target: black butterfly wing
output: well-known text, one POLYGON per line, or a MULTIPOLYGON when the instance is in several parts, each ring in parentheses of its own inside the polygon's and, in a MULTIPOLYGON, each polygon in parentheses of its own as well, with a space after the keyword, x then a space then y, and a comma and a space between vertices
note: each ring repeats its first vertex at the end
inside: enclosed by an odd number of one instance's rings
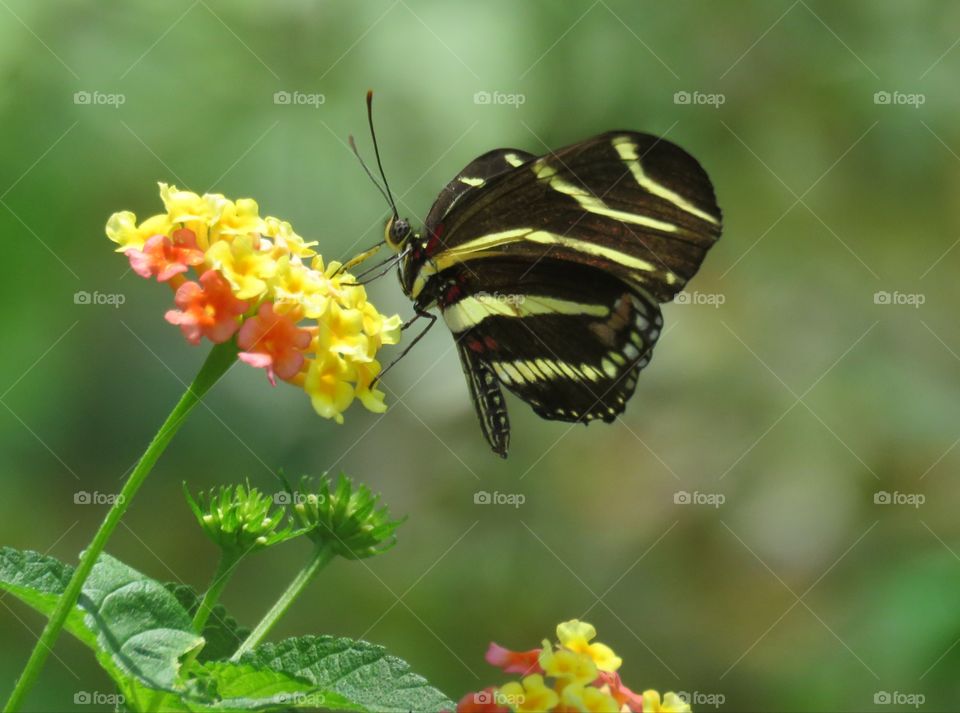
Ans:
POLYGON ((463 269, 452 278, 446 294, 456 298, 440 302, 442 315, 457 341, 485 435, 497 453, 504 449, 509 427, 502 398, 494 395, 502 384, 531 405, 542 418, 583 423, 597 418, 612 422, 623 410, 636 385, 638 372, 647 364, 663 323, 657 303, 639 289, 597 268, 547 258, 534 265, 522 261, 487 260, 482 278, 463 269))
POLYGON ((669 301, 697 271, 709 247, 720 237, 721 216, 709 178, 695 159, 673 143, 651 135, 627 131, 614 131, 574 144, 484 180, 482 190, 468 191, 441 210, 431 211, 425 233, 434 239, 423 253, 406 267, 405 284, 414 299, 437 274, 457 265, 480 271, 479 263, 492 258, 535 262, 545 257, 598 267, 645 291, 659 301, 669 301))
POLYGON ((516 149, 502 148, 489 151, 473 160, 446 185, 434 203, 426 220, 426 226, 437 225, 459 199, 471 190, 484 187, 488 181, 494 177, 508 172, 528 161, 535 158, 533 155, 516 149))
POLYGON ((496 453, 505 459, 508 450, 510 429, 507 412, 500 383, 493 369, 474 352, 459 341, 458 350, 472 400, 479 419, 483 435, 496 453))

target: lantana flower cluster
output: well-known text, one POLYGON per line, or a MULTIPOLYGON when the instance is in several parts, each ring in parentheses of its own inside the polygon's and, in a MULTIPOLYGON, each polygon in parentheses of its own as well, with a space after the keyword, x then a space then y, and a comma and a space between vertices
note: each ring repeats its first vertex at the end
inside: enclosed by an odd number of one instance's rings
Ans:
POLYGON ((279 379, 305 389, 317 414, 343 423, 342 412, 356 399, 373 412, 385 411, 384 394, 372 386, 382 367, 376 357, 382 345, 398 343, 401 324, 400 316, 384 316, 367 299, 366 291, 347 270, 351 263, 325 262, 313 248, 318 243, 305 241, 288 222, 270 216, 260 217, 258 204, 252 199, 229 200, 220 194, 197 194, 160 182, 160 196, 167 211, 138 222, 134 212, 115 212, 106 223, 106 234, 128 258, 133 271, 144 278, 166 283, 174 290, 175 308, 166 312, 165 319, 180 328, 188 342, 198 345, 204 338, 216 344, 236 338, 242 362, 264 369, 272 385, 279 379))
POLYGON ((492 642, 486 654, 486 661, 507 673, 520 675, 520 680, 465 695, 458 703, 457 713, 527 713, 550 711, 604 713, 690 713, 690 706, 675 693, 667 693, 662 697, 655 689, 636 694, 622 682, 618 673, 622 661, 608 645, 593 641, 597 632, 591 624, 574 619, 558 625, 556 630, 557 642, 543 641, 541 647, 525 651, 511 651, 492 642))

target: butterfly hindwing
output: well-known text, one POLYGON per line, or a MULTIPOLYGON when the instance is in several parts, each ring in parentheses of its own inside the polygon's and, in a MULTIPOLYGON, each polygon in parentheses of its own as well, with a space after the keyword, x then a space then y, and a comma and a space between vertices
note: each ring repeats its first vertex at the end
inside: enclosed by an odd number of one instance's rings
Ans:
POLYGON ((461 342, 458 346, 458 351, 471 396, 484 436, 494 451, 502 457, 506 457, 509 444, 509 421, 500 383, 492 368, 461 342))
MULTIPOLYGON (((457 339, 462 353, 469 352, 474 362, 481 362, 502 384, 531 405, 538 414, 547 419, 568 421, 613 420, 622 412, 635 387, 638 372, 648 362, 663 323, 655 301, 615 277, 591 267, 566 264, 557 260, 547 259, 535 264, 490 260, 483 276, 463 271, 445 293, 455 298, 440 305, 445 321, 457 339)), ((482 423, 486 415, 477 407, 482 423)))

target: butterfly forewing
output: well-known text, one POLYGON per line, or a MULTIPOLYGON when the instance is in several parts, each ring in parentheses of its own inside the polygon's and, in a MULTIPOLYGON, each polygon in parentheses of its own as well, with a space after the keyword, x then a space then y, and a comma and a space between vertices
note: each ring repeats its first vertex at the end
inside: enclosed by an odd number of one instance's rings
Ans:
POLYGON ((455 203, 471 190, 483 188, 491 178, 510 171, 535 157, 531 154, 515 149, 503 148, 489 151, 473 160, 445 186, 431 208, 426 221, 426 226, 436 226, 450 210, 455 203))
POLYGON ((434 275, 457 263, 473 264, 493 256, 536 261, 544 256, 596 266, 633 283, 661 301, 669 300, 698 269, 707 250, 720 234, 720 214, 709 179, 695 159, 675 145, 661 138, 634 132, 620 131, 606 133, 531 161, 486 180, 483 189, 453 203, 444 214, 427 221, 427 235, 439 234, 438 244, 428 260, 410 266, 409 285, 414 298, 434 275))

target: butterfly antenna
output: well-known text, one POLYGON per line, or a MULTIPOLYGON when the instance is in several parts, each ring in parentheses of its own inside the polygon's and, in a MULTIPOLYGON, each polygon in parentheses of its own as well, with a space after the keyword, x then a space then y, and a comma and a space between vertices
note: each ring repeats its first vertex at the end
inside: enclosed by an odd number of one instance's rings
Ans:
POLYGON ((391 207, 391 209, 395 210, 391 198, 381 185, 362 158, 358 150, 353 136, 351 134, 348 138, 348 142, 351 149, 357 158, 366 173, 370 179, 379 190, 381 194, 391 207))
POLYGON ((372 110, 373 90, 368 90, 366 100, 369 126, 374 147, 375 155, 380 174, 383 180, 383 184, 386 189, 387 197, 394 215, 394 219, 399 219, 399 214, 387 181, 380 157, 377 139, 375 133, 372 115, 372 110))

